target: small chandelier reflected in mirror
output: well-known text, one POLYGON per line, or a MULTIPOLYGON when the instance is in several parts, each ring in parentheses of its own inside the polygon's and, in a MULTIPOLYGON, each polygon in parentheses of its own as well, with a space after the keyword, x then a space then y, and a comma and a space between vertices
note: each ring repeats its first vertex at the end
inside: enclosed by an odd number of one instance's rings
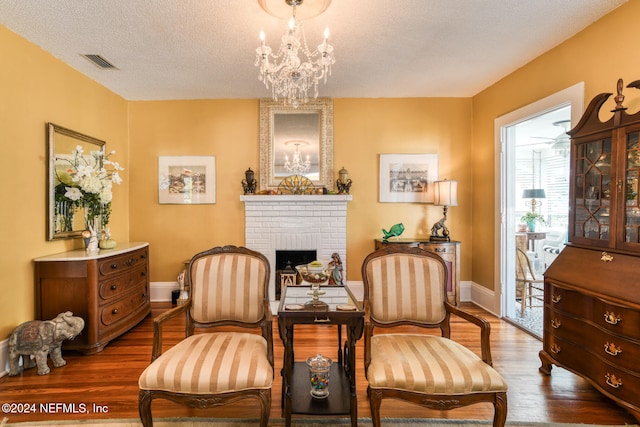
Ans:
MULTIPOLYGON (((314 99, 318 97, 318 83, 322 80, 326 83, 328 77, 331 73, 331 67, 335 62, 333 47, 328 43, 329 31, 325 29, 323 42, 313 51, 309 50, 302 24, 296 16, 296 10, 305 0, 281 0, 293 9, 288 29, 282 37, 282 42, 276 54, 272 54, 272 49, 266 45, 264 31, 260 32, 261 45, 256 49, 255 65, 259 67, 259 78, 265 85, 267 89, 271 88, 273 99, 277 101, 279 97, 284 98, 285 104, 291 105, 295 108, 309 100, 310 92, 314 99)), ((326 0, 320 13, 327 7, 330 1, 326 0)), ((269 9, 264 7, 264 0, 259 2, 267 12, 272 13, 269 9)))
POLYGON ((288 172, 295 175, 302 175, 310 169, 311 161, 310 163, 309 154, 304 162, 302 159, 301 154, 298 147, 302 144, 308 144, 303 141, 287 141, 284 145, 288 145, 292 144, 295 145, 295 148, 293 156, 292 161, 289 161, 288 155, 285 155, 285 160, 284 167, 286 170, 288 172))

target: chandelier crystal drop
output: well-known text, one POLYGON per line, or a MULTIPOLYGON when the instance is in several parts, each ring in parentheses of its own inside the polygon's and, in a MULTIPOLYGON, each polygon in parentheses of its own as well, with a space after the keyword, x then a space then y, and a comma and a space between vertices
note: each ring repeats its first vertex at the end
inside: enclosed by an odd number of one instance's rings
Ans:
POLYGON ((301 175, 308 171, 310 168, 311 163, 307 154, 307 160, 303 161, 300 153, 299 148, 300 143, 295 143, 295 149, 292 161, 289 161, 288 156, 285 156, 285 160, 284 167, 286 170, 288 172, 295 175, 301 175))
POLYGON ((259 67, 259 80, 263 82, 267 89, 271 88, 273 99, 277 101, 279 97, 284 98, 285 103, 295 108, 309 100, 309 91, 314 99, 318 97, 318 83, 322 80, 326 83, 328 77, 331 73, 331 67, 335 62, 333 47, 328 43, 329 31, 325 29, 323 42, 313 51, 309 50, 302 24, 296 17, 296 8, 302 4, 304 0, 284 0, 292 9, 292 16, 289 22, 288 29, 282 37, 281 44, 277 53, 273 54, 271 48, 265 44, 265 35, 263 31, 260 32, 261 45, 256 49, 255 66, 259 67))

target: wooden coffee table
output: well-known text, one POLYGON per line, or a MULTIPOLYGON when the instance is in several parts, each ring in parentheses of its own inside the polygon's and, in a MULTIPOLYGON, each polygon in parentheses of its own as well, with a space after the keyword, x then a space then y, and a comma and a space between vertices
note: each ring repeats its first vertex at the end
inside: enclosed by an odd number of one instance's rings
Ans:
POLYGON ((347 286, 327 286, 320 288, 323 293, 316 304, 307 304, 311 299, 309 286, 292 286, 283 288, 278 314, 278 331, 284 345, 283 377, 282 396, 283 411, 287 427, 291 425, 291 414, 322 415, 332 415, 349 414, 351 418, 351 426, 357 427, 357 402, 355 372, 355 359, 356 343, 363 335, 364 311, 347 286), (337 325, 338 345, 338 360, 331 366, 329 385, 330 395, 325 399, 315 399, 310 394, 309 372, 305 361, 295 361, 293 342, 295 324, 337 325), (346 328, 346 342, 342 349, 342 326, 346 328))

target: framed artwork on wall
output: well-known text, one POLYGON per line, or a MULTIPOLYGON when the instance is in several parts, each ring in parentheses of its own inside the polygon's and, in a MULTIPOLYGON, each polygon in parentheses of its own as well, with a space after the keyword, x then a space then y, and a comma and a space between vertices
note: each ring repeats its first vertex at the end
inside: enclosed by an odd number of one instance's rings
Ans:
POLYGON ((158 199, 160 204, 216 204, 215 173, 215 156, 159 156, 158 169, 158 199))
POLYGON ((379 202, 403 202, 434 203, 434 184, 438 176, 438 154, 380 154, 380 164, 379 175, 380 179, 379 202))

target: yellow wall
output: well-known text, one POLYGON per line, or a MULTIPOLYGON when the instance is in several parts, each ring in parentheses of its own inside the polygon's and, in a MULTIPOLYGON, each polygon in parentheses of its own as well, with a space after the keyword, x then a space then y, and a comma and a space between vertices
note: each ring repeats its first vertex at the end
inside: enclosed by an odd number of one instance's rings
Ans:
MULTIPOLYGON (((125 166, 123 185, 115 188, 111 226, 114 239, 151 242, 151 281, 174 281, 182 261, 196 252, 218 244, 244 244, 244 235, 240 180, 246 167, 258 168, 258 100, 218 100, 154 102, 127 102, 31 44, 0 26, 0 94, 0 156, 4 163, 4 183, 0 189, 3 210, 0 225, 0 340, 18 324, 34 317, 32 258, 80 247, 79 240, 46 242, 45 237, 46 164, 45 123, 49 121, 106 141, 108 149, 117 149, 116 160, 125 166), (178 206, 157 204, 157 163, 159 155, 212 155, 217 156, 217 201, 216 205, 178 206)), ((378 153, 439 153, 439 176, 459 180, 459 206, 450 208, 448 223, 454 239, 462 241, 461 279, 495 290, 493 245, 496 227, 493 119, 581 81, 586 81, 586 103, 598 92, 613 91, 618 76, 628 81, 640 78, 640 59, 636 47, 640 29, 636 21, 640 13, 640 0, 632 0, 581 33, 470 99, 334 99, 335 168, 347 167, 354 182, 348 212, 347 279, 360 280, 359 265, 383 227, 404 221, 407 236, 425 236, 443 210, 431 205, 378 203, 378 153)))
MULTIPOLYGON (((640 27, 637 22, 640 12, 640 0, 631 0, 564 43, 539 57, 535 60, 473 97, 473 154, 472 158, 473 180, 472 200, 473 214, 472 278, 474 282, 490 289, 499 288, 499 277, 494 277, 495 256, 494 236, 501 231, 497 228, 499 212, 495 207, 497 194, 493 191, 496 177, 495 160, 494 119, 582 81, 585 82, 585 108, 594 96, 603 92, 615 92, 617 79, 623 77, 625 84, 640 78, 640 59, 637 42, 640 38, 640 27)), ((611 100, 601 111, 609 111, 614 104, 611 100)), ((630 97, 635 89, 627 89, 626 94, 630 97)))
MULTIPOLYGON (((257 100, 195 100, 191 101, 133 102, 130 107, 131 127, 131 161, 135 166, 131 172, 131 239, 150 241, 151 281, 173 281, 182 267, 182 261, 200 251, 216 245, 229 244, 244 244, 244 205, 240 200, 244 172, 249 166, 259 174, 259 106, 257 100), (217 201, 214 205, 158 205, 157 170, 158 156, 216 155, 217 201)), ((440 177, 459 180, 460 205, 451 208, 448 223, 453 239, 462 240, 462 280, 470 280, 470 236, 471 207, 468 202, 471 187, 470 158, 471 103, 468 99, 334 99, 334 156, 335 174, 344 165, 354 182, 352 189, 353 201, 348 204, 347 280, 360 280, 360 266, 366 254, 373 250, 373 239, 382 236, 381 230, 399 222, 405 223, 405 237, 422 237, 430 235, 430 226, 441 217, 442 208, 431 205, 399 203, 378 203, 378 153, 439 153, 440 177)))
MULTIPOLYGON (((34 291, 32 258, 73 249, 80 242, 72 240, 47 242, 45 238, 46 196, 46 140, 45 123, 51 122, 106 141, 108 149, 118 150, 115 158, 127 169, 122 175, 126 183, 128 176, 127 103, 120 97, 70 68, 32 44, 0 26, 0 55, 2 62, 0 69, 0 156, 3 164, 3 183, 0 187, 1 212, 0 231, 0 339, 4 339, 16 325, 34 318, 34 291)), ((128 185, 115 188, 112 221, 115 238, 128 239, 129 230, 128 211, 128 185)))

